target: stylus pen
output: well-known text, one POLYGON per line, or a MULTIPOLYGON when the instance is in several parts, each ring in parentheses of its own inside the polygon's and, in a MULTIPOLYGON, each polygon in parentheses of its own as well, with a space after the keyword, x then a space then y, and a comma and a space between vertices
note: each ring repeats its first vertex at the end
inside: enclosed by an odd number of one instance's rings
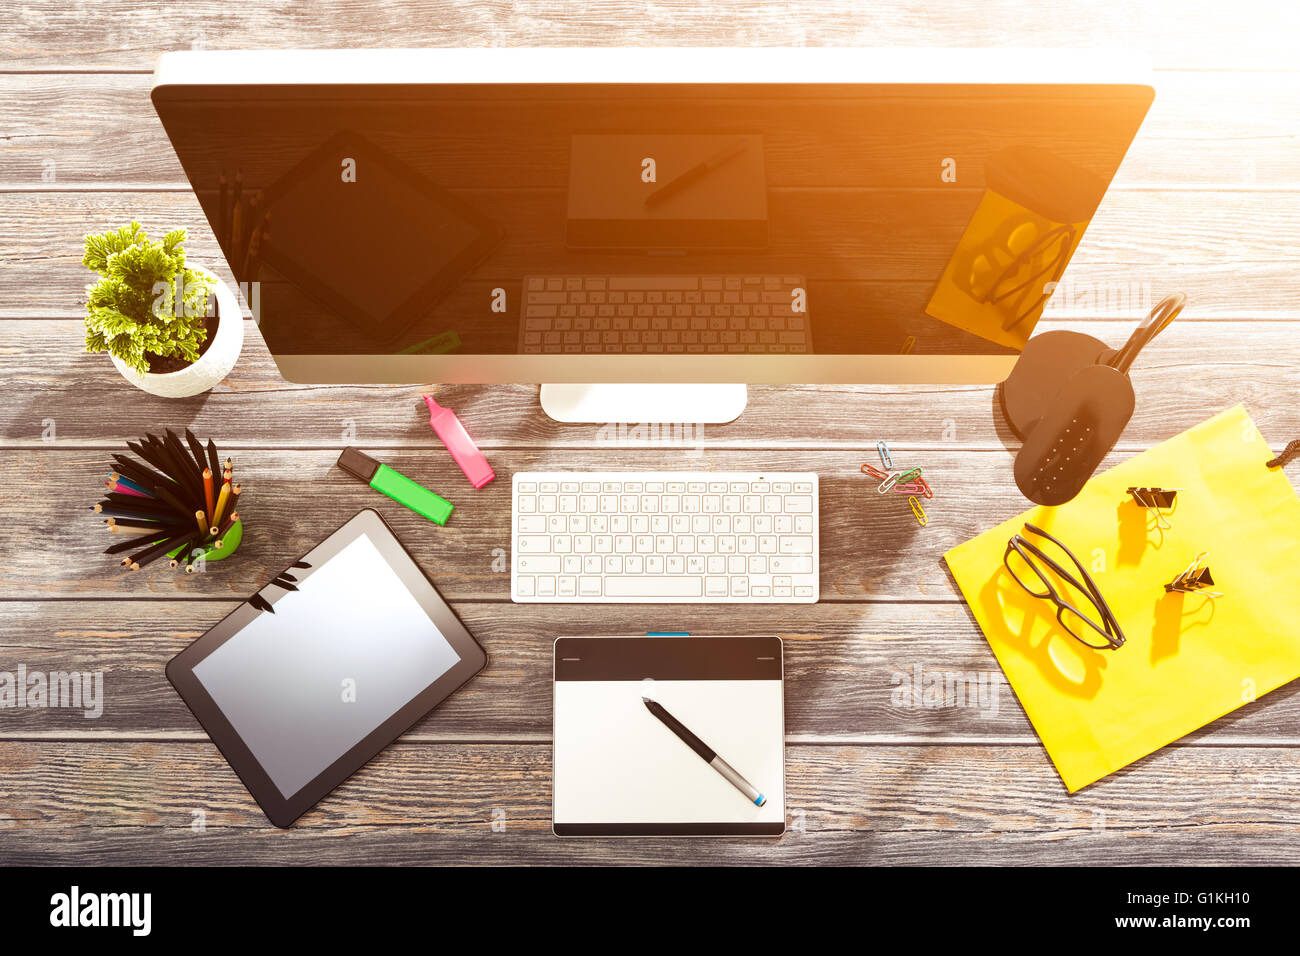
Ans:
POLYGON ((649 712, 664 724, 685 743, 756 806, 762 807, 768 799, 715 752, 658 703, 648 698, 642 698, 649 712))
POLYGON ((664 201, 706 176, 714 170, 746 150, 748 144, 747 140, 741 139, 725 147, 715 154, 697 164, 648 195, 643 203, 647 206, 652 206, 664 201))

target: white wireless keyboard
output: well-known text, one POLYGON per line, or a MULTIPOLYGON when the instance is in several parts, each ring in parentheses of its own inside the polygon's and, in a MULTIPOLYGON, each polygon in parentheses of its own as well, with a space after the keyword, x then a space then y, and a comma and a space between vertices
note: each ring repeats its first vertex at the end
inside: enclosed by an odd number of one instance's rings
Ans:
POLYGON ((526 472, 513 475, 511 594, 517 603, 815 603, 819 596, 818 477, 812 473, 620 472, 526 472))
POLYGON ((798 301, 806 284, 801 276, 747 275, 553 276, 525 276, 519 343, 521 353, 723 353, 780 354, 812 352, 809 318, 798 301))

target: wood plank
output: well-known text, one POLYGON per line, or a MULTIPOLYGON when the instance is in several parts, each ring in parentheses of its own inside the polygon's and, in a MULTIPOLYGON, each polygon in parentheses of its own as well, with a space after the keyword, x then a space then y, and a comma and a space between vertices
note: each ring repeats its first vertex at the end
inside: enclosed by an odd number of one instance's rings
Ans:
MULTIPOLYGON (((0 74, 0 98, 11 106, 0 149, 0 188, 73 189, 99 188, 128 189, 188 188, 188 182, 148 97, 152 78, 142 74, 74 75, 56 74, 0 74)), ((1297 188, 1300 184, 1300 87, 1293 74, 1276 72, 1216 73, 1172 71, 1158 74, 1155 102, 1111 188, 1297 188)), ((929 170, 932 147, 908 164, 898 150, 922 146, 894 142, 891 165, 929 170)), ((970 155, 953 130, 945 155, 970 155)))
MULTIPOLYGON (((962 741, 1037 746, 1037 738, 965 607, 934 605, 851 605, 826 603, 807 608, 757 606, 744 608, 744 631, 779 634, 785 643, 786 727, 788 738, 801 742, 859 740, 917 743, 962 741), (950 682, 942 697, 923 698, 926 679, 950 682)), ((5 709, 0 739, 200 739, 203 732, 164 676, 164 664, 233 609, 233 603, 181 601, 0 602, 0 668, 12 673, 20 661, 31 672, 103 673, 102 714, 87 720, 84 707, 5 709)), ((635 606, 623 608, 541 606, 532 608, 459 602, 455 610, 488 652, 488 668, 402 738, 406 741, 546 741, 551 733, 552 642, 567 634, 645 633, 678 616, 671 608, 635 606)), ((1194 745, 1257 744, 1300 746, 1300 686, 1297 682, 1243 708, 1185 739, 1194 745)), ((694 633, 736 633, 736 609, 705 606, 689 609, 694 633)))
POLYGON ((1158 67, 1192 69, 1293 69, 1295 62, 1291 41, 1299 26, 1294 8, 1265 0, 1248 0, 1228 6, 1213 0, 1186 0, 1172 17, 1163 5, 1147 7, 1114 0, 1087 3, 1053 0, 1028 7, 1013 0, 998 0, 967 9, 941 10, 918 0, 899 0, 866 8, 857 0, 796 0, 776 6, 755 5, 744 0, 715 0, 691 5, 629 0, 581 12, 558 0, 384 0, 378 3, 278 3, 253 6, 210 0, 194 0, 181 20, 162 2, 133 4, 129 10, 107 10, 90 0, 37 3, 6 0, 0 7, 0 21, 11 26, 0 38, 0 62, 6 71, 91 70, 151 70, 161 49, 257 49, 371 46, 582 46, 708 45, 769 46, 808 45, 996 47, 1006 45, 1009 29, 1020 47, 1111 48, 1126 37, 1148 52, 1158 67))
MULTIPOLYGON (((1294 232, 1300 192, 1169 192, 1122 191, 1106 198, 1066 274, 1077 287, 1129 288, 1134 281, 1152 282, 1160 289, 1183 289, 1204 315, 1273 314, 1292 317, 1300 313, 1295 303, 1293 259, 1278 238, 1294 232), (1224 287, 1239 291, 1225 296, 1224 287)), ((81 262, 83 236, 137 218, 154 231, 183 225, 191 232, 187 249, 193 261, 208 265, 229 281, 230 276, 195 197, 189 193, 56 192, 0 192, 0 220, 7 223, 10 240, 0 252, 0 317, 77 315, 89 277, 81 262)), ((511 244, 474 274, 517 281, 522 274, 567 262, 560 239, 511 244)), ((918 266, 911 260, 890 267, 883 247, 843 249, 836 236, 810 236, 831 259, 835 272, 821 278, 875 278, 855 256, 870 250, 888 278, 916 280, 932 277, 907 273, 918 266)), ((614 259, 598 257, 590 264, 594 270, 627 268, 614 259)), ((562 220, 562 197, 530 194, 530 201, 553 203, 562 220)), ((794 245, 788 245, 789 261, 807 263, 794 245)))
MULTIPOLYGON (((372 507, 383 514, 448 600, 506 600, 509 594, 510 476, 515 471, 571 469, 573 450, 558 448, 491 453, 499 479, 474 493, 446 453, 387 449, 361 442, 375 457, 432 489, 444 491, 458 507, 446 527, 437 527, 337 470, 338 449, 233 453, 244 491, 238 508, 246 526, 240 552, 226 562, 210 562, 205 573, 185 575, 158 561, 136 573, 124 571, 101 550, 116 540, 89 510, 111 463, 102 450, 22 450, 0 457, 0 487, 10 489, 0 530, 0 594, 17 599, 68 597, 203 597, 243 600, 359 510, 372 507)), ((937 496, 927 504, 929 525, 919 528, 902 495, 880 495, 858 468, 871 452, 785 451, 765 449, 712 451, 698 460, 675 451, 595 448, 582 453, 582 468, 591 471, 671 469, 813 471, 820 475, 821 601, 956 601, 958 596, 941 557, 944 551, 1023 511, 1028 504, 1015 489, 1008 453, 956 451, 941 448, 894 459, 921 462, 937 496)), ((625 608, 609 608, 612 621, 625 616, 625 608)), ((1106 465, 1131 456, 1117 451, 1106 465)))
POLYGON ((741 863, 1170 864, 1283 864, 1293 861, 1300 817, 1293 795, 1300 782, 1300 751, 1290 748, 1170 748, 1074 796, 1067 796, 1044 755, 1035 748, 787 746, 787 800, 793 829, 779 840, 562 840, 550 835, 550 748, 545 745, 395 745, 286 831, 272 828, 211 744, 5 742, 0 746, 0 856, 12 864, 102 863, 220 865, 259 863, 431 864, 472 860, 477 864, 606 863, 741 863), (197 810, 203 812, 204 832, 193 829, 197 810))
MULTIPOLYGON (((119 448, 152 428, 187 425, 231 447, 340 447, 345 444, 429 449, 445 458, 422 410, 420 386, 347 385, 303 386, 283 380, 252 322, 247 323, 243 354, 230 376, 210 393, 187 400, 163 400, 131 389, 104 355, 84 353, 82 324, 74 320, 0 320, 0 364, 11 398, 0 406, 0 448, 119 448)), ((837 385, 784 387, 750 386, 748 409, 732 424, 644 433, 595 425, 562 425, 541 414, 536 385, 464 386, 434 388, 439 400, 456 410, 479 444, 488 449, 551 447, 631 447, 712 451, 725 448, 838 448, 858 454, 884 436, 899 448, 1014 449, 1020 444, 1001 422, 992 386, 923 386, 837 385)), ((1270 441, 1279 447, 1300 432, 1300 410, 1278 397, 1296 393, 1300 380, 1300 322, 1196 320, 1194 306, 1146 349, 1132 371, 1138 407, 1118 447, 1131 451, 1161 441, 1242 400, 1270 441)), ((1069 327, 1120 345, 1135 323, 1051 319, 1043 328, 1069 327)), ((678 463, 687 469, 705 463, 701 457, 678 463)), ((1009 469, 1009 458, 993 465, 1009 469)))

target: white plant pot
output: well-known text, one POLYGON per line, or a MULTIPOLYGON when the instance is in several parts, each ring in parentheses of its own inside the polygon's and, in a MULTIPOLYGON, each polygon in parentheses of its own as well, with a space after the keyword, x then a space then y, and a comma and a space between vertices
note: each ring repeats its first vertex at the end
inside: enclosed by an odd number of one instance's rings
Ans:
POLYGON ((210 345, 197 361, 182 369, 167 373, 139 373, 115 356, 110 356, 116 367, 126 380, 147 393, 167 398, 181 398, 193 396, 208 391, 224 379, 234 367, 242 348, 244 333, 244 322, 237 297, 223 281, 208 270, 198 266, 188 266, 213 281, 219 317, 216 333, 210 345))

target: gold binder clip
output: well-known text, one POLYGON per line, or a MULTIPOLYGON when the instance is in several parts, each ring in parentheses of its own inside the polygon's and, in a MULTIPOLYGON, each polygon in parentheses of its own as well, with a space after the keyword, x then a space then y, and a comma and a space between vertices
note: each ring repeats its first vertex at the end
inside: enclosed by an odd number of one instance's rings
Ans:
POLYGON ((1138 505, 1146 509, 1150 521, 1155 529, 1166 530, 1172 527, 1168 517, 1175 507, 1177 494, 1180 489, 1167 489, 1156 487, 1129 487, 1126 491, 1138 505))
POLYGON ((1215 583, 1208 567, 1204 562, 1209 552, 1201 552, 1192 561, 1185 570, 1181 573, 1171 582, 1165 585, 1165 592, 1177 592, 1201 594, 1211 598, 1216 598, 1222 596, 1222 592, 1211 590, 1215 583))

